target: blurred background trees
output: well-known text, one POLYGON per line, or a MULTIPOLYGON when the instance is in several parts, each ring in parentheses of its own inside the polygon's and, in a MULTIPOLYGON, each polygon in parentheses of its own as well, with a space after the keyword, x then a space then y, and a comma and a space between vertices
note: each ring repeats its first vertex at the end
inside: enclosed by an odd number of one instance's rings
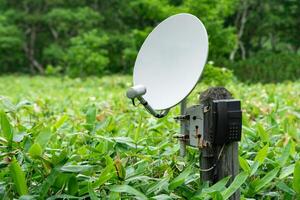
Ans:
POLYGON ((287 80, 294 80, 300 78, 300 17, 300 1, 296 0, 285 1, 281 0, 177 0, 90 0, 86 1, 74 0, 0 0, 0 73, 59 74, 66 74, 72 76, 102 75, 114 73, 131 73, 137 52, 148 33, 161 21, 171 15, 182 12, 192 13, 200 18, 207 28, 209 36, 210 46, 209 60, 215 65, 231 69, 238 78, 245 81, 254 81, 271 82, 287 80))

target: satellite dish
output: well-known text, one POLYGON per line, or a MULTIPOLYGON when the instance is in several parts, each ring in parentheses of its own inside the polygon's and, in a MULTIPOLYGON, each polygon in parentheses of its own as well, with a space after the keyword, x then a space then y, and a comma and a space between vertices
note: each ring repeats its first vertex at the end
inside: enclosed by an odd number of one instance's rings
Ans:
POLYGON ((144 42, 138 54, 135 62, 133 75, 134 85, 140 85, 144 86, 147 92, 143 96, 146 102, 155 110, 163 110, 171 108, 182 101, 193 89, 197 83, 200 77, 207 59, 208 49, 208 38, 206 30, 201 21, 196 16, 189 14, 184 13, 174 15, 166 19, 157 26, 148 36, 144 42))

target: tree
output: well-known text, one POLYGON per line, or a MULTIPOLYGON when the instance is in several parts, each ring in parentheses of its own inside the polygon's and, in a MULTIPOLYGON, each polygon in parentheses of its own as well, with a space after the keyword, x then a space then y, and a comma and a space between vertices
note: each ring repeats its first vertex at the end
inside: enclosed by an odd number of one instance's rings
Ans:
POLYGON ((1 15, 0 18, 0 64, 1 68, 0 71, 6 71, 13 70, 20 71, 19 67, 23 64, 24 64, 24 58, 22 55, 22 47, 23 39, 21 31, 15 25, 11 25, 5 15, 1 15))
POLYGON ((71 39, 71 43, 65 55, 64 61, 67 67, 67 71, 69 75, 74 76, 81 76, 101 74, 108 70, 106 67, 110 60, 107 57, 107 51, 103 48, 106 44, 107 46, 108 38, 106 35, 100 34, 96 29, 91 31, 75 37, 71 39))

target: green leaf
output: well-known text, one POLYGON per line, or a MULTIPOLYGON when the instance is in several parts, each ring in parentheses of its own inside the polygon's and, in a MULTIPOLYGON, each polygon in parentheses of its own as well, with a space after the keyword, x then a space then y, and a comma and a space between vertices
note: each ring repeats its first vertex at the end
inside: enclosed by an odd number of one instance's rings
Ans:
POLYGON ((191 167, 187 167, 182 173, 171 181, 169 185, 169 189, 172 190, 173 190, 184 183, 186 178, 190 175, 191 171, 191 167))
POLYGON ((4 134, 4 136, 8 142, 8 146, 11 146, 12 145, 13 135, 13 129, 5 112, 1 111, 0 114, 0 118, 1 122, 0 123, 2 131, 4 134))
POLYGON ((94 190, 91 183, 89 181, 88 184, 88 188, 89 196, 91 200, 98 200, 99 198, 98 199, 97 195, 94 190))
POLYGON ((293 187, 295 191, 299 194, 300 194, 300 161, 298 161, 295 165, 294 172, 293 183, 293 187))
POLYGON ((51 135, 51 131, 50 128, 45 128, 41 130, 41 131, 35 139, 35 143, 38 143, 41 147, 43 149, 45 148, 47 144, 50 139, 52 134, 51 135))
POLYGON ((251 176, 256 173, 257 170, 259 166, 259 164, 256 160, 251 166, 251 170, 250 175, 251 176))
POLYGON ((30 148, 28 152, 30 155, 31 156, 34 158, 40 158, 38 157, 42 156, 42 149, 40 145, 41 144, 35 143, 30 147, 30 148))
POLYGON ((58 171, 56 168, 53 168, 48 176, 45 180, 44 179, 41 186, 40 186, 38 190, 39 190, 39 195, 40 199, 43 199, 46 195, 47 194, 50 187, 54 184, 56 179, 60 173, 58 171))
POLYGON ((64 121, 68 120, 68 116, 67 115, 63 115, 54 125, 55 130, 56 129, 58 129, 66 122, 64 121))
POLYGON ((47 200, 56 200, 60 199, 65 200, 74 200, 79 199, 78 197, 71 195, 61 194, 57 194, 55 195, 54 195, 50 197, 47 198, 47 200))
POLYGON ((257 130, 257 131, 260 137, 263 142, 267 142, 271 141, 269 139, 269 134, 268 134, 260 123, 257 123, 257 128, 256 126, 257 130))
POLYGON ((1 96, 0 99, 0 100, 2 103, 5 109, 11 112, 16 112, 17 108, 16 107, 11 101, 10 99, 6 98, 1 96))
POLYGON ((89 171, 93 168, 92 167, 91 165, 73 165, 67 164, 63 166, 60 169, 61 171, 66 172, 80 173, 81 172, 89 171))
POLYGON ((93 106, 89 106, 87 111, 86 114, 86 126, 87 130, 92 131, 94 127, 94 125, 96 121, 96 108, 93 104, 93 106))
POLYGON ((254 191, 256 192, 260 191, 263 187, 267 186, 268 184, 269 183, 274 179, 279 171, 280 168, 276 168, 266 174, 262 179, 259 179, 253 182, 254 187, 254 191))
POLYGON ((25 135, 25 133, 24 132, 20 132, 18 133, 14 133, 13 136, 13 141, 16 142, 20 142, 24 139, 25 135))
POLYGON ((291 195, 294 195, 295 193, 296 192, 283 182, 282 181, 277 184, 276 185, 279 189, 291 195))
POLYGON ((122 193, 127 193, 133 195, 138 199, 148 199, 144 194, 132 187, 128 185, 115 185, 110 188, 110 191, 122 193))
POLYGON ((201 191, 204 193, 211 193, 217 191, 221 191, 225 189, 226 187, 226 185, 231 177, 232 176, 227 176, 208 188, 205 188, 201 191))
POLYGON ((240 156, 239 157, 239 162, 242 169, 247 172, 250 173, 251 169, 247 161, 247 160, 240 156))
POLYGON ((164 178, 159 181, 151 186, 147 191, 147 195, 148 194, 154 193, 153 192, 157 194, 159 192, 164 188, 168 186, 168 182, 169 178, 167 177, 168 178, 164 178))
POLYGON ((110 165, 107 165, 101 173, 99 177, 93 184, 93 188, 98 187, 99 187, 105 183, 110 179, 112 178, 114 173, 113 174, 114 167, 112 163, 108 164, 110 165))
POLYGON ((10 170, 10 174, 12 178, 18 194, 21 196, 21 195, 25 195, 28 194, 28 190, 25 178, 25 175, 21 168, 21 167, 18 162, 15 158, 13 158, 9 168, 10 170))
POLYGON ((216 194, 215 192, 219 192, 224 190, 226 189, 226 185, 231 177, 232 176, 227 176, 219 181, 213 185, 209 187, 205 186, 205 188, 204 188, 195 194, 191 199, 208 199, 214 192, 215 194, 213 195, 217 195, 216 194))
POLYGON ((219 192, 221 191, 216 191, 212 193, 211 192, 211 196, 213 200, 223 200, 224 199, 221 193, 219 192))
POLYGON ((237 175, 233 181, 227 189, 221 193, 224 199, 227 199, 234 194, 236 190, 240 188, 241 186, 246 180, 248 176, 248 173, 246 172, 241 172, 241 173, 237 175))
POLYGON ((291 164, 293 165, 290 165, 287 167, 282 168, 281 171, 279 178, 279 179, 283 179, 293 173, 295 166, 295 164, 291 164))
POLYGON ((260 150, 258 152, 254 160, 258 162, 260 166, 262 164, 267 156, 268 152, 269 145, 268 144, 266 145, 260 150))
POLYGON ((120 193, 116 192, 112 192, 112 190, 109 194, 109 200, 120 200, 121 198, 120 197, 120 193))
POLYGON ((68 184, 68 193, 72 195, 76 195, 78 191, 79 188, 78 183, 76 176, 72 175, 69 179, 68 184))
POLYGON ((161 194, 156 196, 151 197, 151 199, 160 200, 170 200, 174 199, 170 196, 165 194, 161 194))
POLYGON ((281 156, 278 160, 278 162, 280 166, 284 166, 286 163, 289 157, 291 148, 292 144, 291 146, 291 141, 289 141, 287 145, 284 147, 283 152, 281 156))
POLYGON ((27 100, 23 100, 19 102, 18 103, 16 106, 17 111, 18 110, 28 106, 32 105, 32 102, 31 102, 27 100))
MULTIPOLYGON (((99 176, 99 178, 93 183, 92 183, 91 187, 94 188, 98 188, 104 184, 110 179, 114 176, 115 172, 115 168, 113 162, 113 160, 108 156, 106 156, 106 162, 107 166, 104 168, 99 176)), ((88 190, 88 189, 89 188, 85 187, 81 189, 79 193, 81 194, 85 194, 88 190)))
POLYGON ((17 200, 36 200, 36 196, 32 195, 24 195, 20 196, 21 197, 17 200))

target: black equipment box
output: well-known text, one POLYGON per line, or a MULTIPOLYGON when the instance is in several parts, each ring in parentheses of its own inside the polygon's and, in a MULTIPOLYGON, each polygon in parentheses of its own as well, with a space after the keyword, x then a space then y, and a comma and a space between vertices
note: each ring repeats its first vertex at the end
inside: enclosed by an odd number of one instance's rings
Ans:
POLYGON ((213 138, 210 138, 214 144, 223 144, 241 140, 242 124, 242 117, 241 104, 239 100, 231 99, 225 99, 223 100, 213 100, 210 107, 208 115, 206 115, 209 119, 203 121, 209 122, 209 126, 205 129, 214 134, 213 138))

